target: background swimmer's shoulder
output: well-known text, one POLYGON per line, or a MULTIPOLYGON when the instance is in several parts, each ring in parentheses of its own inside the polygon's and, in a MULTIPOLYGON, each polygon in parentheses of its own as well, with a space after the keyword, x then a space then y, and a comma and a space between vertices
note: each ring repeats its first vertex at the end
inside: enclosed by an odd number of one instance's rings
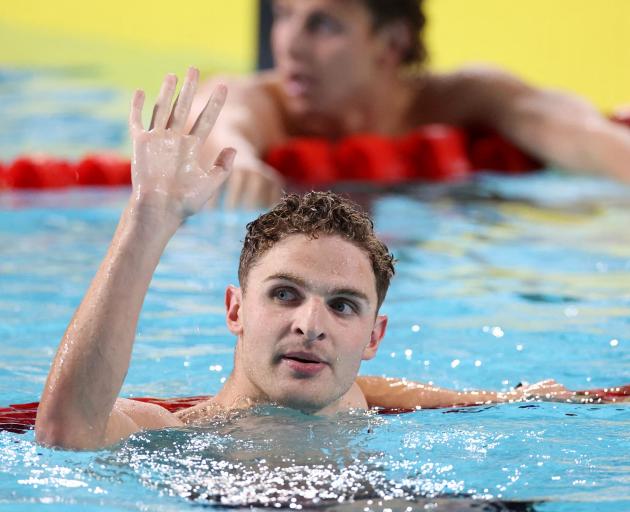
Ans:
POLYGON ((202 110, 215 87, 219 84, 225 84, 229 90, 226 103, 215 129, 215 135, 220 133, 224 128, 235 129, 244 134, 259 148, 267 148, 285 141, 286 133, 282 103, 277 93, 278 89, 277 80, 272 71, 243 76, 217 75, 211 77, 201 84, 191 112, 192 119, 202 110))

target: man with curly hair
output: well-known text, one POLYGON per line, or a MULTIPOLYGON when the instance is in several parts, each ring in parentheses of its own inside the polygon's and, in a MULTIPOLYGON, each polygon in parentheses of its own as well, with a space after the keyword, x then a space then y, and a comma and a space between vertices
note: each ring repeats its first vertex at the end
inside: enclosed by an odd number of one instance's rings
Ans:
MULTIPOLYGON (((230 206, 269 206, 279 199, 284 179, 263 160, 269 150, 293 137, 316 137, 335 141, 357 133, 374 133, 391 137, 407 133, 423 125, 439 123, 471 128, 484 127, 495 131, 545 164, 573 171, 593 172, 630 182, 630 131, 604 118, 591 104, 568 93, 536 88, 501 69, 477 65, 446 73, 432 72, 425 68, 426 51, 421 41, 425 23, 421 0, 273 0, 271 43, 274 65, 273 69, 242 78, 219 78, 230 86, 231 94, 220 123, 203 150, 209 158, 222 147, 231 146, 239 150, 239 157, 226 188, 226 204, 230 206)), ((193 108, 194 116, 199 112, 216 83, 215 78, 203 85, 193 108)))
POLYGON ((349 201, 326 191, 284 197, 276 207, 249 224, 239 264, 239 287, 228 286, 225 297, 227 326, 236 337, 233 372, 215 397, 175 415, 156 405, 117 398, 129 366, 139 313, 150 282, 166 244, 186 218, 200 210, 229 174, 236 151, 224 148, 210 168, 199 163, 199 151, 212 128, 226 97, 226 87, 218 87, 190 131, 185 126, 198 80, 198 70, 190 69, 175 105, 171 106, 176 80, 172 74, 165 78, 148 131, 143 128, 141 118, 144 92, 135 92, 129 122, 133 145, 133 191, 104 260, 65 333, 46 382, 37 415, 36 436, 40 443, 74 449, 95 449, 114 443, 137 431, 206 421, 219 413, 256 404, 274 403, 317 415, 373 406, 416 408, 515 400, 535 391, 565 396, 565 389, 552 382, 506 394, 491 392, 458 393, 422 385, 373 377, 357 378, 361 361, 374 358, 385 333, 388 318, 378 312, 394 272, 393 259, 386 246, 375 236, 371 219, 349 201))

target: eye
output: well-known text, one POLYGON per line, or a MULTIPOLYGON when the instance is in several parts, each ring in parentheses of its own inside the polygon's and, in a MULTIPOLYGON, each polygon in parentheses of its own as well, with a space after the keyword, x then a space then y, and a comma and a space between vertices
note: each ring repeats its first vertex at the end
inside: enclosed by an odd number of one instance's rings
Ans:
POLYGON ((342 32, 343 27, 341 23, 333 17, 323 14, 315 14, 308 19, 307 24, 308 31, 312 33, 335 34, 342 32))
POLYGON ((294 301, 298 299, 298 295, 296 291, 289 288, 283 287, 279 287, 281 288, 276 288, 272 290, 272 297, 277 300, 281 302, 290 302, 294 301))
POLYGON ((342 315, 350 315, 357 312, 358 309, 356 305, 350 301, 343 299, 336 299, 331 301, 329 305, 334 311, 342 315))

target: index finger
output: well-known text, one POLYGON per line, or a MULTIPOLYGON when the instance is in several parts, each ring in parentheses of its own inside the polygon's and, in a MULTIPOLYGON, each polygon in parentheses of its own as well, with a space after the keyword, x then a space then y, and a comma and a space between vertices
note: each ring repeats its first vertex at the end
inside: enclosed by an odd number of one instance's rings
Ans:
POLYGON ((227 87, 221 83, 215 89, 203 110, 200 114, 189 134, 199 137, 202 141, 206 139, 211 131, 222 108, 225 102, 227 94, 227 87))
POLYGON ((142 122, 142 110, 145 96, 144 91, 140 90, 136 90, 133 95, 129 118, 129 128, 132 134, 139 131, 143 131, 144 129, 142 122))

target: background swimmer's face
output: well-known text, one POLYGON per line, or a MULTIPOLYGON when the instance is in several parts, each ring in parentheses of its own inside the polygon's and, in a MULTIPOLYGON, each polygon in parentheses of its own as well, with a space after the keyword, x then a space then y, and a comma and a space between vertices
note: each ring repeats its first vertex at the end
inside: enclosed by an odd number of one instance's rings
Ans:
POLYGON ((274 21, 272 31, 272 45, 276 68, 281 78, 284 91, 289 101, 289 108, 298 111, 313 111, 334 112, 362 94, 378 72, 386 46, 384 39, 379 33, 374 31, 370 12, 359 0, 275 0, 274 5, 274 21))
POLYGON ((239 305, 234 310, 228 297, 228 324, 232 332, 239 336, 234 373, 244 394, 258 396, 300 410, 334 412, 339 400, 350 388, 357 376, 361 361, 374 357, 385 329, 386 319, 376 315, 377 301, 375 278, 368 256, 355 245, 337 236, 323 235, 314 240, 302 235, 292 235, 277 243, 249 270, 246 293, 238 296, 239 305))

